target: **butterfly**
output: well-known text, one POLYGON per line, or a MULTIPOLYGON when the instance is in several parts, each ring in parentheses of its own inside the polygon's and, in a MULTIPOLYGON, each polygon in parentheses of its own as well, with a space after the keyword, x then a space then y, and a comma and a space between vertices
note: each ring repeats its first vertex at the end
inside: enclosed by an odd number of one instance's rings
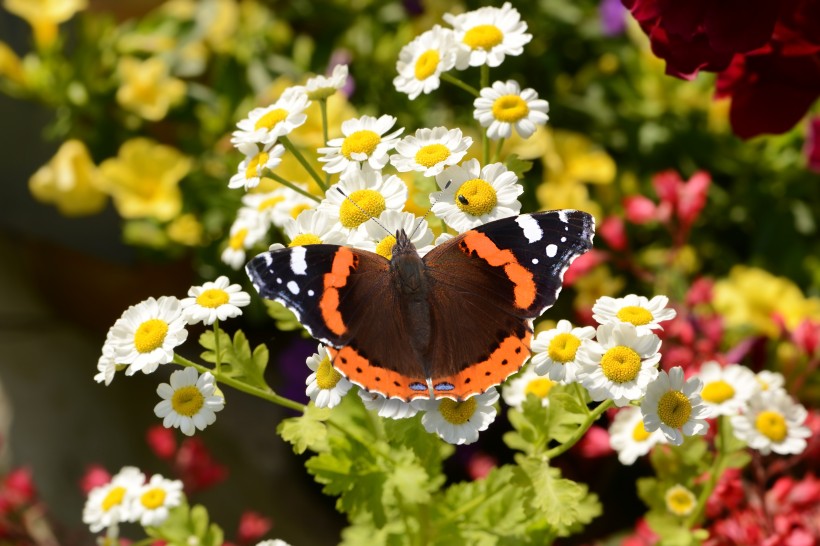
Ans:
POLYGON ((449 398, 461 402, 502 382, 522 367, 529 355, 533 320, 554 304, 561 289, 563 274, 573 260, 591 248, 596 223, 586 211, 558 210, 503 218, 483 225, 443 242, 421 257, 405 232, 399 229, 390 260, 374 253, 345 246, 319 244, 284 248, 259 254, 245 268, 260 296, 280 302, 290 309, 312 336, 326 345, 334 368, 358 387, 389 397, 410 401, 417 398, 449 398))

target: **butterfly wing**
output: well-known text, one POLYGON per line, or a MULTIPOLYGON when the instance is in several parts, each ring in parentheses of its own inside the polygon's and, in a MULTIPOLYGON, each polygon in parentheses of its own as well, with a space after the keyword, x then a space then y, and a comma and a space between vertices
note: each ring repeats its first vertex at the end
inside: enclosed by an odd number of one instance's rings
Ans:
POLYGON ((280 302, 294 312, 310 334, 329 347, 334 367, 355 384, 389 397, 400 397, 406 400, 427 395, 428 390, 421 365, 408 344, 406 319, 399 311, 398 293, 389 276, 389 262, 381 256, 370 252, 334 245, 308 245, 281 249, 259 254, 248 263, 246 270, 254 286, 262 297, 280 302))
POLYGON ((432 330, 433 334, 427 361, 436 394, 460 400, 484 391, 520 369, 528 356, 531 337, 531 321, 553 305, 561 289, 563 274, 574 259, 591 248, 594 234, 594 219, 584 211, 560 210, 511 217, 492 222, 469 231, 433 249, 424 259, 431 282, 430 293, 432 330))

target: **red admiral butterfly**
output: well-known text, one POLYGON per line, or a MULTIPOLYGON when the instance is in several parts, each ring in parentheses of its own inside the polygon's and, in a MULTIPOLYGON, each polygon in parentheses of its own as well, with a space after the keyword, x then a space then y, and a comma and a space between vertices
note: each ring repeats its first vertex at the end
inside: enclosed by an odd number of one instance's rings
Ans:
POLYGON ((342 246, 323 244, 293 247, 262 253, 250 261, 245 268, 260 296, 281 302, 294 312, 311 335, 327 345, 334 367, 349 380, 367 390, 408 401, 421 397, 448 398, 460 401, 483 392, 519 370, 527 358, 532 334, 531 321, 554 304, 560 291, 564 272, 574 259, 591 248, 595 225, 592 216, 582 211, 560 210, 504 218, 478 227, 440 244, 422 258, 402 229, 397 233, 391 261, 375 253, 342 246))

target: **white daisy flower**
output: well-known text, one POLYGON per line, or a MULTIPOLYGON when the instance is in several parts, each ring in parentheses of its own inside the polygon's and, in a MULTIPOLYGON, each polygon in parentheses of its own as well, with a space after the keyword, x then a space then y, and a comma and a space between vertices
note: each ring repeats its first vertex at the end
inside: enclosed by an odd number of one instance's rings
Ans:
POLYGON ((416 98, 422 93, 428 94, 440 86, 440 75, 454 67, 456 60, 456 49, 455 36, 452 30, 437 25, 423 33, 401 49, 396 67, 399 75, 394 78, 393 83, 397 90, 408 94, 410 101, 416 98))
POLYGON ((231 284, 226 276, 221 276, 212 282, 207 282, 200 286, 191 287, 188 292, 189 297, 181 300, 183 315, 188 324, 193 324, 201 322, 206 325, 212 325, 217 319, 221 321, 243 314, 240 308, 246 306, 250 303, 250 295, 242 290, 240 284, 231 284))
POLYGON ((378 118, 366 115, 361 117, 348 120, 342 123, 341 128, 344 137, 329 140, 326 147, 319 148, 318 152, 325 155, 318 160, 325 163, 323 170, 329 173, 336 173, 343 172, 349 169, 357 169, 367 166, 375 170, 380 170, 389 162, 389 151, 393 149, 398 141, 398 137, 404 129, 400 128, 388 134, 387 133, 395 124, 396 118, 389 115, 384 115, 378 118))
POLYGON ((106 386, 110 385, 113 380, 118 367, 115 357, 115 349, 113 344, 107 341, 103 346, 102 350, 102 354, 98 360, 97 367, 98 373, 94 376, 94 380, 99 383, 105 383, 106 386))
POLYGON ((317 407, 323 407, 332 408, 341 403, 341 399, 353 385, 332 366, 328 352, 323 345, 319 345, 316 353, 306 359, 306 363, 313 373, 309 375, 306 381, 307 388, 306 393, 317 407))
POLYGON ((724 367, 714 361, 710 361, 703 364, 697 375, 703 383, 701 397, 705 405, 711 409, 714 415, 738 415, 745 407, 748 400, 757 389, 758 385, 753 372, 746 367, 736 364, 730 364, 724 367))
POLYGON ((156 370, 159 365, 168 363, 173 359, 175 347, 183 343, 187 338, 188 333, 185 327, 180 300, 174 297, 161 297, 157 299, 152 297, 127 309, 110 330, 110 338, 107 342, 113 347, 113 357, 118 365, 127 364, 126 375, 132 375, 139 371, 150 373, 156 370))
POLYGON ((674 515, 681 517, 685 517, 691 514, 695 509, 697 505, 697 500, 693 492, 681 484, 677 484, 665 491, 664 498, 667 510, 674 515))
POLYGON ((267 144, 260 150, 257 144, 244 142, 238 145, 238 150, 246 156, 239 164, 237 174, 233 175, 229 181, 228 187, 232 189, 239 188, 244 188, 246 191, 257 186, 266 170, 273 170, 282 162, 281 158, 285 151, 284 145, 278 144, 267 144))
POLYGON ((434 236, 427 223, 423 218, 418 218, 413 213, 391 210, 386 210, 376 219, 378 223, 373 219, 368 220, 351 233, 348 243, 353 247, 374 252, 388 259, 392 259, 392 249, 396 242, 395 234, 401 229, 410 237, 410 241, 419 249, 432 244, 434 236))
POLYGON ((289 247, 313 244, 329 244, 344 245, 347 241, 347 236, 338 220, 324 211, 313 209, 301 212, 296 219, 289 218, 283 225, 284 233, 290 240, 289 247))
POLYGON ((328 98, 346 85, 349 72, 348 64, 339 64, 334 67, 330 76, 318 75, 312 78, 308 79, 304 89, 309 99, 314 100, 322 100, 328 98))
POLYGON ((177 370, 171 374, 170 383, 163 383, 158 386, 157 393, 162 399, 153 409, 156 416, 163 419, 163 426, 167 428, 179 428, 185 435, 192 436, 196 430, 203 430, 209 425, 214 423, 216 419, 215 413, 224 409, 225 399, 218 390, 213 375, 209 372, 205 372, 200 376, 196 369, 188 367, 182 370, 177 370))
POLYGON ((781 373, 767 370, 762 370, 756 374, 757 390, 763 391, 784 389, 785 379, 781 373))
POLYGON ((249 114, 248 118, 242 120, 237 124, 238 130, 233 132, 231 142, 236 146, 245 143, 268 145, 273 143, 280 137, 286 135, 306 122, 307 116, 303 111, 311 104, 307 96, 300 88, 288 88, 275 103, 267 107, 253 109, 249 114))
POLYGON ((676 310, 666 307, 668 303, 668 297, 661 295, 656 296, 649 300, 645 297, 631 294, 621 298, 614 298, 603 296, 598 299, 593 306, 593 318, 600 324, 623 322, 633 324, 642 332, 648 332, 654 329, 662 329, 659 323, 665 321, 670 320, 676 316, 676 310))
POLYGON ((537 125, 545 125, 548 119, 549 106, 546 100, 539 99, 536 91, 530 88, 522 90, 517 82, 512 79, 506 82, 496 81, 489 87, 482 89, 479 97, 474 100, 474 119, 478 120, 482 127, 486 127, 488 137, 493 140, 511 137, 513 128, 524 139, 528 138, 536 131, 537 125))
POLYGON ((453 27, 458 48, 456 68, 462 70, 470 66, 487 65, 491 67, 499 66, 504 60, 506 55, 515 56, 522 54, 524 45, 531 41, 532 35, 526 33, 527 23, 520 20, 520 13, 506 1, 501 8, 485 7, 459 15, 445 13, 442 18, 453 27))
POLYGON ((431 194, 430 198, 434 201, 432 212, 450 227, 461 233, 492 221, 516 215, 520 212, 521 204, 518 200, 524 189, 513 172, 508 170, 502 163, 494 163, 481 168, 477 159, 471 159, 458 166, 450 167, 436 176, 437 182, 442 191, 431 194))
POLYGON ((479 432, 486 430, 495 419, 496 413, 495 404, 500 396, 494 387, 481 394, 473 396, 461 402, 457 402, 449 398, 435 399, 416 399, 411 403, 418 409, 425 412, 422 418, 422 424, 428 432, 437 434, 446 442, 457 445, 473 443, 478 440, 479 432))
POLYGON ((549 393, 556 382, 537 373, 533 365, 529 365, 524 367, 518 372, 509 378, 502 387, 502 397, 505 403, 509 406, 520 410, 528 395, 532 394, 541 399, 542 406, 547 406, 549 403, 549 393))
POLYGON ((589 392, 593 401, 612 399, 619 408, 643 397, 650 383, 654 381, 658 375, 657 365, 661 356, 659 352, 661 340, 652 333, 640 334, 634 325, 624 323, 599 325, 596 334, 597 340, 589 340, 580 347, 577 359, 580 367, 575 377, 589 392))
POLYGON ((617 412, 609 429, 610 445, 618 454, 619 461, 625 465, 631 465, 640 457, 647 454, 657 443, 664 443, 665 438, 659 429, 649 433, 644 427, 643 416, 639 407, 628 406, 617 412))
POLYGON ((537 334, 531 343, 532 357, 532 363, 536 372, 540 375, 548 376, 553 381, 566 384, 576 382, 576 376, 580 366, 577 361, 578 350, 584 341, 593 339, 595 335, 595 328, 590 326, 573 328, 571 323, 566 320, 559 320, 555 328, 537 334))
POLYGON ((273 539, 271 540, 267 540, 259 542, 256 546, 292 546, 281 539, 273 539))
POLYGON ((397 398, 387 398, 379 393, 367 391, 359 388, 358 393, 366 409, 377 412, 380 417, 395 419, 404 419, 413 417, 418 413, 418 409, 412 404, 397 398))
POLYGON ((324 199, 318 208, 340 222, 342 227, 349 230, 357 227, 371 218, 377 218, 386 210, 402 211, 407 200, 408 189, 405 183, 395 175, 384 176, 378 171, 362 170, 360 171, 351 171, 336 184, 329 188, 324 199))
POLYGON ((239 214, 232 225, 230 230, 230 234, 227 245, 221 255, 221 261, 236 270, 240 269, 244 266, 246 259, 246 255, 245 250, 251 247, 264 238, 267 233, 268 227, 259 215, 251 214, 239 214))
POLYGON ((316 201, 284 186, 267 193, 247 193, 242 198, 243 207, 239 210, 238 215, 247 214, 251 215, 255 214, 258 218, 258 222, 267 226, 271 224, 281 229, 287 221, 296 218, 302 211, 314 208, 318 205, 316 201))
POLYGON ((135 521, 132 515, 132 507, 134 496, 137 495, 145 480, 144 474, 135 467, 124 467, 114 476, 108 484, 97 487, 91 490, 83 510, 83 522, 89 525, 91 532, 95 533, 113 525, 123 522, 135 521))
POLYGON ((694 377, 685 382, 682 367, 674 367, 668 372, 661 370, 657 378, 648 388, 640 409, 644 417, 644 427, 650 432, 660 429, 668 441, 674 445, 681 445, 685 436, 704 435, 709 427, 705 420, 711 416, 710 410, 702 401, 700 395, 702 384, 699 378, 694 377))
POLYGON ((775 389, 755 393, 749 400, 746 410, 743 414, 730 417, 735 437, 745 442, 750 447, 765 455, 773 452, 783 455, 803 453, 807 445, 806 438, 811 437, 811 430, 805 425, 807 410, 791 398, 785 390, 775 389))
POLYGON ((183 496, 182 489, 183 485, 181 481, 167 479, 158 474, 154 474, 148 483, 144 484, 133 498, 132 511, 135 520, 139 521, 142 526, 158 526, 165 522, 169 514, 169 509, 181 504, 183 496))
POLYGON ((444 127, 436 127, 431 129, 427 128, 418 129, 414 135, 408 135, 396 143, 395 148, 398 153, 393 155, 390 160, 394 167, 400 172, 408 172, 413 171, 422 172, 425 177, 435 176, 447 167, 457 164, 466 154, 473 141, 471 137, 463 137, 460 129, 448 129, 444 127))

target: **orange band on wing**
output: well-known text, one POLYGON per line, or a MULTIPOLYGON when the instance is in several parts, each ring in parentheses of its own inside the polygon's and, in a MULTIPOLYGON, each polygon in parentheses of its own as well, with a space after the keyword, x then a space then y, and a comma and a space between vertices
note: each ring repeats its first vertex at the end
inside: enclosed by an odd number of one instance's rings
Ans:
POLYGON ((359 354, 353 347, 346 346, 340 349, 327 347, 333 366, 349 380, 355 384, 372 392, 376 392, 387 397, 396 397, 401 398, 408 402, 416 398, 429 398, 429 392, 424 379, 407 377, 391 370, 375 366, 366 358, 359 354))
POLYGON ((346 286, 351 270, 356 269, 356 257, 347 247, 340 247, 337 251, 332 263, 330 272, 325 274, 323 280, 323 293, 319 303, 323 319, 329 330, 338 336, 345 333, 347 329, 339 308, 340 299, 338 288, 346 286))
POLYGON ((515 305, 520 309, 528 309, 536 301, 536 284, 532 273, 520 264, 512 251, 499 249, 490 238, 481 232, 469 231, 463 239, 467 252, 474 252, 491 266, 498 267, 503 267, 506 275, 514 285, 514 291, 515 305))

